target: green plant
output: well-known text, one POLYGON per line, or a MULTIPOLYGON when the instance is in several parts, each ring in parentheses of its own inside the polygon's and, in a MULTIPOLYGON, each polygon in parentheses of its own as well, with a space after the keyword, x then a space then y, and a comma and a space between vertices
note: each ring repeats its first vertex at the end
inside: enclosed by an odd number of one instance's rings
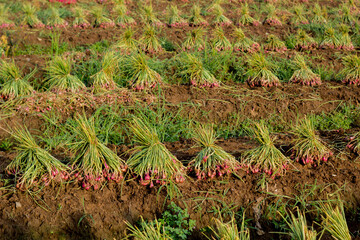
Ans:
POLYGON ((307 117, 299 121, 293 129, 292 133, 294 136, 292 152, 293 150, 293 156, 297 161, 301 161, 304 165, 310 163, 310 164, 319 165, 321 161, 327 162, 329 157, 332 156, 332 152, 326 147, 321 139, 316 135, 315 130, 314 119, 310 117, 310 118, 307 117))
POLYGON ((264 47, 264 50, 267 51, 283 52, 287 50, 287 48, 284 42, 279 39, 276 35, 272 34, 271 34, 267 36, 264 47))
POLYGON ((232 217, 230 221, 226 223, 221 219, 214 219, 215 228, 210 228, 210 229, 214 234, 216 236, 211 239, 225 240, 250 240, 250 233, 249 229, 245 227, 245 221, 244 216, 246 215, 243 215, 242 224, 241 222, 240 231, 238 228, 234 217, 232 217))
POLYGON ((246 3, 241 6, 240 11, 239 25, 242 26, 252 25, 257 26, 261 23, 260 22, 256 20, 252 17, 251 18, 249 8, 247 3, 246 3))
POLYGON ((220 51, 227 50, 231 50, 232 48, 232 46, 229 40, 227 39, 223 30, 221 27, 216 27, 214 30, 213 35, 213 39, 212 44, 215 50, 220 51))
POLYGON ((241 162, 242 163, 242 167, 254 173, 263 172, 269 175, 273 178, 276 176, 282 175, 288 167, 289 159, 282 154, 280 150, 278 150, 274 144, 275 138, 271 137, 270 132, 264 122, 256 122, 251 125, 248 131, 250 136, 260 145, 253 149, 246 151, 241 162))
POLYGON ((22 75, 20 69, 16 66, 14 61, 12 62, 7 62, 2 60, 0 70, 0 81, 2 82, 0 92, 0 96, 6 99, 10 98, 14 98, 21 95, 26 95, 30 94, 34 91, 32 86, 30 85, 29 80, 35 73, 37 70, 35 69, 29 74, 24 77, 20 76, 22 75))
POLYGON ((140 179, 140 183, 143 185, 150 185, 151 188, 155 183, 165 184, 169 181, 175 180, 177 182, 182 182, 185 180, 184 175, 184 168, 181 162, 167 149, 163 143, 161 143, 155 129, 150 126, 144 119, 134 117, 134 118, 130 120, 129 129, 133 135, 132 140, 137 144, 131 151, 132 153, 127 162, 129 167, 140 179))
POLYGON ((317 47, 317 43, 316 42, 312 37, 307 34, 305 30, 301 29, 299 29, 295 37, 295 48, 298 50, 309 50, 313 49, 317 47))
POLYGON ((79 114, 75 118, 67 123, 67 128, 71 135, 68 145, 71 153, 76 155, 72 160, 72 166, 75 170, 74 179, 82 183, 82 187, 88 190, 92 187, 96 190, 107 179, 108 181, 112 180, 118 183, 123 177, 123 173, 128 169, 124 161, 100 141, 97 135, 96 119, 93 117, 88 118, 79 114))
POLYGON ((8 6, 4 4, 0 4, 0 28, 9 28, 15 26, 14 22, 13 21, 9 19, 9 6, 8 6))
POLYGON ((90 23, 86 18, 86 14, 83 8, 79 7, 76 7, 73 9, 74 19, 72 24, 74 28, 86 28, 90 27, 90 23))
POLYGON ((59 56, 55 56, 50 62, 46 68, 47 74, 45 85, 50 89, 65 91, 75 92, 81 89, 85 89, 85 84, 76 76, 72 75, 71 72, 72 64, 70 59, 65 59, 59 56))
POLYGON ((101 6, 95 6, 91 9, 91 13, 93 17, 93 26, 98 27, 105 28, 109 27, 113 27, 115 24, 111 19, 107 17, 107 14, 105 8, 101 6))
POLYGON ((339 37, 339 48, 343 49, 347 51, 351 51, 355 49, 350 36, 349 35, 350 28, 348 25, 344 24, 340 24, 339 27, 340 36, 339 37))
POLYGON ((247 61, 248 69, 246 73, 247 78, 248 77, 247 81, 250 86, 265 86, 269 87, 273 86, 277 86, 281 83, 280 82, 277 76, 273 73, 276 69, 276 66, 267 61, 267 60, 263 54, 260 54, 256 53, 249 57, 247 61))
POLYGON ((180 15, 180 13, 176 5, 170 5, 170 7, 168 7, 168 13, 169 11, 168 18, 168 25, 172 27, 182 27, 188 25, 188 24, 185 19, 183 19, 180 15))
POLYGON ((138 49, 138 42, 134 37, 135 32, 133 30, 131 27, 128 27, 123 33, 118 41, 114 44, 113 48, 120 50, 121 53, 126 54, 130 54, 137 51, 138 49))
POLYGON ((131 84, 133 88, 138 91, 150 88, 154 88, 162 82, 162 78, 159 73, 154 70, 150 67, 147 59, 146 58, 145 54, 141 53, 136 53, 138 54, 133 55, 126 59, 124 63, 125 69, 125 73, 132 82, 131 84))
POLYGON ((281 26, 282 24, 280 20, 276 15, 276 7, 274 5, 270 4, 266 6, 267 15, 264 21, 265 24, 269 24, 271 26, 281 26))
POLYGON ((329 232, 334 239, 337 240, 351 240, 352 238, 349 231, 346 220, 344 210, 343 204, 341 200, 338 200, 336 205, 335 207, 330 204, 332 203, 319 203, 319 209, 318 209, 322 214, 322 227, 323 225, 325 231, 329 232))
POLYGON ((312 11, 313 14, 312 23, 317 24, 325 24, 327 22, 326 17, 327 13, 325 8, 321 8, 319 4, 317 3, 316 3, 313 8, 312 11))
POLYGON ((215 144, 216 139, 215 132, 212 126, 202 126, 200 125, 193 129, 193 138, 196 143, 195 147, 201 148, 200 152, 196 156, 189 164, 189 168, 196 173, 197 178, 200 179, 213 178, 217 175, 220 176, 234 172, 239 168, 239 164, 237 160, 230 154, 224 151, 222 148, 215 144))
POLYGON ((64 28, 68 26, 68 22, 64 19, 62 18, 60 13, 60 9, 54 7, 50 7, 49 10, 49 16, 47 17, 46 26, 49 28, 64 28))
POLYGON ((215 25, 226 26, 232 25, 232 21, 225 16, 223 15, 224 11, 220 6, 221 5, 215 5, 213 8, 212 13, 213 11, 214 18, 213 22, 215 25))
POLYGON ((140 48, 145 52, 153 54, 159 52, 163 51, 163 49, 161 46, 161 44, 156 34, 157 31, 156 30, 153 26, 149 25, 146 25, 142 36, 139 41, 140 48))
POLYGON ((240 28, 236 28, 234 31, 233 35, 234 39, 234 43, 233 45, 234 51, 239 51, 249 53, 251 53, 259 51, 260 47, 260 45, 256 42, 245 36, 245 35, 242 29, 240 28))
POLYGON ((163 26, 163 24, 155 15, 153 11, 153 8, 151 4, 147 5, 144 5, 142 9, 142 13, 141 18, 142 16, 143 20, 146 24, 158 26, 163 26))
POLYGON ((306 218, 304 213, 302 213, 298 208, 297 210, 297 218, 291 211, 290 214, 290 220, 289 220, 284 216, 282 216, 283 218, 287 224, 290 230, 288 234, 293 240, 316 240, 317 238, 317 234, 315 230, 313 228, 309 229, 307 223, 306 218))
POLYGON ((334 49, 335 48, 340 48, 340 37, 336 33, 334 28, 332 27, 326 27, 325 30, 323 40, 320 45, 322 47, 326 47, 334 49))
POLYGON ((131 233, 127 237, 132 237, 136 240, 172 240, 171 237, 164 233, 164 226, 159 222, 155 219, 153 222, 149 223, 143 220, 142 216, 141 219, 141 228, 132 225, 128 222, 126 222, 128 229, 131 233))
POLYGON ((190 137, 190 129, 189 124, 193 121, 194 115, 187 115, 188 113, 186 103, 184 106, 180 105, 178 109, 174 111, 174 109, 169 109, 164 102, 157 102, 151 104, 147 106, 139 104, 136 104, 134 110, 135 110, 134 115, 139 118, 144 119, 149 123, 151 127, 157 129, 157 133, 161 142, 173 142, 178 141, 182 138, 189 139, 190 137))
POLYGON ((295 83, 299 83, 303 85, 313 86, 317 85, 321 85, 321 79, 319 75, 314 73, 311 69, 311 68, 307 66, 306 62, 303 56, 299 54, 296 54, 292 62, 292 67, 294 71, 290 79, 291 82, 295 83))
POLYGON ((325 114, 325 113, 318 115, 312 116, 316 119, 314 119, 315 123, 314 123, 316 128, 320 130, 333 130, 344 129, 346 130, 351 129, 354 122, 354 116, 358 109, 353 106, 349 106, 344 104, 340 104, 335 110, 329 113, 325 114))
POLYGON ((221 4, 225 2, 224 0, 213 0, 210 4, 206 9, 206 11, 211 12, 213 12, 215 9, 220 7, 221 9, 221 4))
POLYGON ((117 18, 115 20, 115 24, 116 24, 121 27, 124 28, 130 25, 136 25, 136 21, 132 17, 128 15, 128 10, 125 4, 117 4, 114 9, 114 10, 117 14, 117 18))
POLYGON ((204 39, 205 31, 203 28, 199 27, 200 28, 197 28, 188 32, 185 40, 182 45, 182 46, 183 51, 192 50, 202 51, 205 47, 205 43, 204 39))
POLYGON ((164 233, 166 233, 171 239, 176 240, 184 240, 188 239, 188 237, 192 232, 195 227, 196 220, 190 219, 189 213, 188 215, 187 209, 182 209, 173 202, 171 202, 168 206, 166 211, 162 214, 162 217, 158 220, 164 227, 164 233))
POLYGON ((360 57, 359 57, 356 55, 349 55, 342 58, 342 62, 344 66, 342 70, 341 70, 339 74, 342 79, 343 83, 349 84, 360 85, 360 57))
POLYGON ((290 23, 294 25, 307 24, 309 24, 309 22, 304 15, 304 9, 303 5, 295 5, 293 9, 293 15, 290 20, 290 23))
POLYGON ((1 141, 0 146, 0 150, 5 151, 7 151, 11 149, 13 145, 13 142, 8 139, 5 139, 1 141))
POLYGON ((190 84, 194 86, 205 87, 215 87, 219 86, 219 83, 212 73, 204 67, 204 65, 203 61, 199 58, 192 54, 186 53, 184 53, 179 59, 179 63, 181 71, 180 74, 182 76, 189 80, 190 84))
POLYGON ((208 23, 201 15, 201 8, 196 4, 195 3, 191 9, 191 15, 189 19, 189 25, 194 26, 202 26, 200 25, 207 26, 208 24, 208 23))
POLYGON ((27 2, 23 4, 22 8, 23 14, 24 12, 24 17, 21 23, 23 25, 28 25, 31 27, 37 28, 41 28, 45 26, 38 18, 36 14, 37 10, 37 9, 34 5, 29 2, 27 2))
POLYGON ((112 90, 117 88, 117 86, 114 80, 114 78, 118 64, 119 60, 118 57, 115 52, 111 51, 109 51, 105 53, 101 62, 101 68, 98 72, 91 76, 93 82, 92 84, 95 92, 98 92, 106 90, 112 90))
POLYGON ((351 8, 345 4, 343 4, 339 9, 338 11, 339 13, 340 22, 344 24, 353 25, 358 22, 357 21, 357 20, 351 11, 351 8))
POLYGON ((20 178, 17 178, 17 188, 25 190, 35 186, 40 186, 41 184, 48 185, 53 181, 58 182, 68 180, 69 176, 68 172, 68 167, 55 158, 47 151, 39 146, 36 141, 27 128, 23 127, 16 127, 10 130, 10 133, 17 143, 16 147, 17 155, 13 161, 7 166, 7 170, 8 174, 12 174, 20 178))

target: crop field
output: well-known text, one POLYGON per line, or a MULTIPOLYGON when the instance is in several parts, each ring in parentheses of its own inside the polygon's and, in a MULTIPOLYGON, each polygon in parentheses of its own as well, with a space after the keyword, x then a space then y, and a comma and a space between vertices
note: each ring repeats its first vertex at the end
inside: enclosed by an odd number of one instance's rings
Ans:
POLYGON ((291 240, 360 240, 360 0, 118 0, 0 0, 0 239, 102 239, 171 240, 201 239, 222 240, 278 239, 291 240))

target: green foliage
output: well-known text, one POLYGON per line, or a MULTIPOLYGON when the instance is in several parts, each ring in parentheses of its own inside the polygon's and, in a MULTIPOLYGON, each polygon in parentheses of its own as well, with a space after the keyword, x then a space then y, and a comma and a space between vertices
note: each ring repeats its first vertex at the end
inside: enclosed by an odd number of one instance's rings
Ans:
POLYGON ((326 231, 330 233, 334 240, 351 240, 352 238, 349 231, 345 216, 343 204, 341 200, 338 200, 337 205, 333 206, 329 203, 320 203, 319 205, 319 209, 322 214, 322 225, 326 231))
POLYGON ((254 122, 248 130, 250 135, 254 140, 260 144, 259 146, 250 150, 246 151, 241 162, 247 168, 251 171, 255 173, 263 171, 265 173, 273 177, 281 175, 285 173, 289 160, 286 156, 284 156, 280 150, 275 147, 274 142, 275 138, 271 136, 269 130, 264 122, 254 122))
POLYGON ((132 237, 137 240, 171 240, 171 238, 165 233, 164 232, 164 226, 159 222, 155 219, 154 221, 149 223, 143 220, 141 216, 140 228, 136 226, 131 225, 129 222, 126 222, 128 229, 131 233, 127 235, 129 236, 127 237, 132 237))
POLYGON ((200 125, 193 129, 193 137, 196 144, 195 146, 201 149, 194 159, 188 164, 195 172, 198 179, 214 178, 217 175, 221 176, 235 171, 239 167, 239 163, 233 156, 222 149, 222 148, 215 144, 216 138, 215 132, 213 126, 204 126, 200 125))
POLYGON ((326 18, 327 16, 326 8, 325 7, 321 8, 319 4, 316 3, 313 8, 312 10, 313 14, 312 23, 319 24, 323 24, 327 22, 326 18))
POLYGON ((16 127, 10 130, 10 133, 17 143, 16 147, 17 155, 13 161, 7 166, 8 173, 12 174, 19 175, 17 186, 18 188, 25 189, 43 184, 48 185, 52 181, 61 181, 67 179, 67 173, 68 167, 55 158, 47 151, 39 146, 36 141, 27 128, 23 127, 16 127))
POLYGON ((225 16, 223 15, 224 11, 220 6, 221 5, 215 5, 212 11, 214 15, 214 18, 213 23, 217 25, 223 26, 227 26, 232 24, 232 21, 225 16))
POLYGON ((302 29, 298 29, 298 31, 295 37, 295 48, 299 50, 309 50, 317 47, 317 43, 306 31, 302 29))
POLYGON ((190 139, 190 128, 189 126, 192 121, 192 116, 186 117, 182 116, 188 112, 184 107, 180 106, 178 110, 167 109, 165 104, 154 104, 144 107, 140 105, 136 105, 134 115, 142 119, 146 119, 146 122, 153 128, 157 130, 157 134, 161 142, 173 142, 178 141, 182 138, 190 139))
POLYGON ((13 143, 14 142, 10 141, 10 139, 5 139, 1 141, 0 146, 0 150, 5 151, 7 151, 11 149, 13 145, 13 143))
POLYGON ((162 217, 158 220, 164 227, 164 231, 171 239, 176 240, 186 240, 191 234, 196 225, 196 221, 190 218, 189 213, 188 215, 187 209, 182 209, 173 202, 171 202, 168 206, 166 211, 162 214, 162 217))
POLYGON ((162 23, 156 16, 153 10, 151 3, 148 5, 144 5, 142 8, 142 12, 141 16, 143 20, 145 23, 146 24, 158 26, 161 26, 162 24, 162 23))
POLYGON ((180 14, 180 13, 176 5, 170 5, 168 8, 168 24, 173 27, 179 27, 187 25, 187 24, 186 20, 181 17, 180 14))
POLYGON ((191 15, 189 19, 189 24, 194 26, 207 25, 208 25, 207 21, 202 17, 201 13, 201 9, 199 5, 196 4, 195 3, 191 9, 191 15))
POLYGON ((105 53, 101 62, 101 69, 91 77, 93 81, 93 83, 94 91, 97 92, 116 89, 118 87, 117 86, 114 80, 115 73, 116 73, 119 61, 118 57, 115 52, 111 51, 109 51, 105 53))
POLYGON ((149 64, 149 61, 144 53, 136 53, 130 56, 123 59, 123 73, 127 79, 131 81, 130 85, 136 90, 146 90, 154 88, 162 82, 162 78, 160 74, 153 69, 149 64))
POLYGON ((305 15, 304 10, 304 9, 303 5, 297 5, 292 9, 293 15, 290 20, 290 23, 296 25, 304 24, 308 24, 309 22, 304 15, 305 15))
POLYGON ((200 28, 197 28, 188 32, 185 40, 182 45, 183 52, 184 51, 189 51, 187 50, 198 51, 202 51, 205 47, 205 43, 204 39, 205 31, 203 28, 199 27, 200 28))
POLYGON ((289 49, 295 49, 296 45, 296 36, 292 34, 288 34, 285 39, 285 44, 288 50, 289 49))
POLYGON ((120 37, 118 41, 114 44, 113 48, 120 50, 121 52, 125 54, 129 54, 138 50, 138 42, 134 37, 135 32, 131 29, 133 28, 128 27, 123 33, 120 37))
POLYGON ((170 52, 174 52, 176 51, 176 47, 174 43, 170 40, 167 38, 162 38, 161 41, 161 46, 165 51, 170 52))
POLYGON ((238 228, 234 217, 232 217, 232 218, 229 222, 225 223, 222 219, 216 219, 214 220, 215 224, 215 229, 211 228, 210 228, 214 234, 216 236, 212 239, 223 240, 250 240, 250 233, 249 229, 245 227, 245 221, 244 217, 243 217, 239 230, 238 228))
POLYGON ((8 24, 9 27, 14 26, 14 25, 13 21, 9 19, 9 5, 1 4, 0 5, 0 23, 3 24, 8 24))
POLYGON ((135 117, 129 121, 129 129, 132 134, 132 140, 137 144, 130 152, 132 153, 127 162, 129 167, 136 175, 140 177, 140 183, 143 185, 148 185, 153 186, 153 181, 164 184, 168 181, 182 182, 185 180, 184 175, 184 168, 182 164, 166 147, 163 143, 161 143, 155 129, 148 124, 145 119, 141 119, 135 117))
POLYGON ((269 34, 271 35, 268 35, 265 42, 264 49, 266 51, 270 51, 283 52, 287 50, 285 43, 279 39, 280 38, 273 34, 269 34))
POLYGON ((286 222, 290 230, 289 232, 289 236, 291 236, 291 239, 296 240, 316 240, 317 238, 317 234, 315 230, 313 228, 309 229, 307 223, 306 217, 304 213, 297 209, 297 218, 291 211, 290 214, 290 220, 288 221, 285 216, 282 216, 283 218, 286 222))
POLYGON ((22 75, 20 69, 16 66, 14 61, 10 63, 2 60, 1 62, 0 71, 0 80, 1 84, 0 95, 4 96, 6 98, 12 98, 23 95, 27 95, 33 92, 33 87, 30 85, 29 80, 35 73, 37 70, 35 69, 29 74, 24 77, 20 76, 22 75))
POLYGON ((111 19, 107 17, 108 14, 105 8, 100 5, 99 6, 95 6, 91 9, 91 13, 93 17, 93 25, 97 27, 101 27, 105 28, 109 26, 113 26, 114 24, 114 23, 111 19))
POLYGON ((247 61, 248 69, 246 73, 248 80, 247 80, 251 87, 252 86, 266 86, 270 87, 272 86, 276 86, 280 84, 278 77, 274 74, 274 70, 276 70, 277 66, 267 60, 263 54, 260 54, 256 53, 249 57, 247 61))
POLYGON ((44 25, 38 18, 36 14, 37 13, 37 9, 34 5, 29 2, 27 2, 23 4, 22 9, 24 16, 22 21, 21 24, 28 25, 31 27, 43 27, 44 25))
MULTIPOLYGON (((98 177, 103 173, 103 169, 106 169, 112 173, 122 176, 122 172, 126 169, 125 163, 117 154, 112 151, 99 139, 98 134, 96 120, 96 115, 88 118, 79 114, 72 120, 68 121, 67 128, 71 135, 68 141, 69 150, 75 156, 72 160, 73 166, 77 166, 80 173, 86 176, 98 177)), ((107 130, 111 129, 111 127, 107 130)))
POLYGON ((313 118, 306 117, 302 120, 298 121, 297 125, 294 127, 292 132, 294 136, 293 145, 293 151, 295 151, 296 160, 298 161, 301 160, 305 164, 309 163, 319 165, 321 161, 328 161, 329 156, 332 155, 331 151, 327 148, 321 139, 316 135, 314 123, 315 122, 313 118))
POLYGON ((130 16, 127 15, 128 10, 125 4, 117 4, 114 9, 117 14, 117 19, 116 17, 115 22, 118 26, 123 27, 127 27, 125 26, 136 24, 135 20, 130 16))
POLYGON ((230 50, 232 49, 232 45, 228 39, 227 39, 223 30, 221 27, 216 27, 214 30, 213 35, 213 39, 212 43, 213 47, 216 51, 230 50))
POLYGON ((349 55, 344 57, 343 56, 342 62, 344 66, 342 70, 341 70, 339 74, 342 78, 344 83, 351 84, 360 85, 360 57, 356 55, 349 55))
POLYGON ((231 54, 230 55, 230 51, 224 51, 219 54, 215 49, 211 49, 211 50, 203 52, 202 59, 205 68, 209 70, 219 82, 222 82, 236 80, 239 75, 244 74, 241 70, 244 66, 236 61, 241 61, 242 59, 231 54), (240 69, 236 72, 235 69, 240 69))
POLYGON ((337 109, 332 112, 327 114, 323 113, 319 115, 314 116, 315 120, 315 127, 320 130, 335 130, 342 129, 346 130, 351 128, 354 121, 354 113, 356 113, 357 109, 353 107, 345 105, 340 105, 337 109))
POLYGON ((48 16, 46 16, 47 20, 46 21, 46 25, 49 26, 58 28, 59 27, 65 27, 69 24, 64 20, 66 19, 63 19, 59 8, 51 7, 50 6, 48 16))
POLYGON ((235 40, 233 45, 234 51, 249 52, 249 53, 256 52, 259 50, 260 46, 257 42, 251 40, 250 38, 246 37, 242 29, 240 28, 236 28, 234 31, 233 36, 235 40))
POLYGON ((93 81, 93 76, 98 72, 101 70, 101 60, 98 59, 97 54, 93 53, 90 57, 90 59, 89 60, 80 62, 80 64, 75 64, 74 67, 74 75, 75 75, 84 82, 86 86, 91 86, 91 85, 93 81))
POLYGON ((293 74, 290 79, 291 82, 298 83, 305 85, 312 86, 321 84, 321 80, 319 75, 315 74, 307 65, 305 59, 302 55, 298 54, 296 54, 292 62, 292 67, 294 70, 293 74))
POLYGON ((75 27, 80 27, 85 28, 90 26, 90 22, 86 19, 87 15, 84 10, 84 9, 80 7, 76 7, 72 10, 74 11, 73 16, 74 14, 74 19, 72 25, 75 27))
POLYGON ((249 7, 247 3, 246 3, 241 6, 240 11, 239 25, 241 26, 254 25, 256 26, 260 24, 259 22, 252 17, 250 16, 250 12, 249 7))
POLYGON ((178 59, 179 63, 179 67, 181 70, 179 74, 181 76, 189 81, 191 85, 195 86, 204 87, 215 87, 219 86, 219 83, 212 73, 207 69, 205 67, 203 62, 201 58, 194 55, 194 54, 185 53, 178 59))
POLYGON ((75 76, 71 74, 71 70, 72 64, 70 59, 66 59, 58 56, 54 57, 46 68, 47 72, 47 76, 45 84, 50 88, 48 89, 54 89, 64 91, 68 91, 75 92, 86 87, 82 81, 75 76))
POLYGON ((276 73, 275 75, 278 76, 279 80, 282 82, 288 82, 292 76, 293 74, 293 70, 291 64, 291 63, 288 59, 280 58, 274 58, 273 61, 276 61, 277 66, 276 73))
POLYGON ((139 47, 145 52, 147 52, 153 54, 159 52, 160 52, 163 50, 161 46, 161 44, 157 36, 157 30, 153 26, 148 24, 144 27, 144 31, 142 36, 139 41, 139 47))

